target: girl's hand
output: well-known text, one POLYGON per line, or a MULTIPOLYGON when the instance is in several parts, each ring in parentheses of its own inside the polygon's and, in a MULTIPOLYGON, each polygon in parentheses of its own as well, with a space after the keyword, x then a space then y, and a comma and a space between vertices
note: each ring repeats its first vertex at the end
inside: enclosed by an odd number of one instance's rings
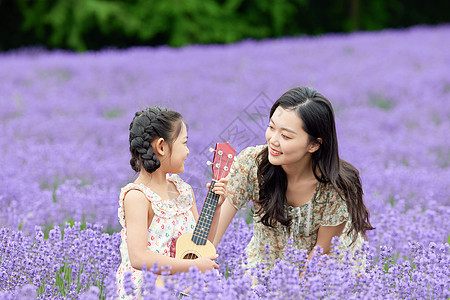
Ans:
MULTIPOLYGON (((217 207, 220 207, 225 200, 227 196, 227 187, 228 179, 226 178, 222 178, 214 184, 213 190, 212 190, 215 194, 220 195, 219 201, 218 202, 217 207)), ((210 183, 207 183, 207 187, 209 190, 210 184, 210 183)))
POLYGON ((219 269, 219 268, 218 264, 213 261, 218 257, 218 254, 216 254, 216 255, 208 257, 201 257, 194 260, 194 266, 195 266, 203 273, 207 271, 208 270, 219 269))

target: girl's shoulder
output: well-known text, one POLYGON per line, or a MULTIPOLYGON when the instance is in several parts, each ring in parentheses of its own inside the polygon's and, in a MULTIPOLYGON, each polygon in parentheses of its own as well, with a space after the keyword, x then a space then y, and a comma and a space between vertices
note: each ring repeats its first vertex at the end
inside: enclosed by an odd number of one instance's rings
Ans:
MULTIPOLYGON (((131 182, 121 188, 121 194, 120 198, 123 199, 130 190, 136 190, 140 191, 152 202, 156 200, 162 200, 157 193, 153 192, 151 188, 141 183, 135 183, 131 182)), ((177 174, 167 174, 166 179, 174 184, 180 194, 186 193, 190 193, 192 190, 191 186, 187 183, 177 174)))
POLYGON ((138 184, 133 182, 130 182, 121 188, 121 192, 122 194, 127 192, 131 190, 138 190, 143 192, 144 193, 145 193, 144 189, 145 191, 146 186, 142 184, 138 184))
POLYGON ((186 187, 191 188, 191 186, 187 182, 182 179, 180 175, 176 174, 171 174, 167 176, 167 180, 168 180, 174 183, 176 187, 186 187))
POLYGON ((172 182, 176 187, 180 195, 175 199, 175 198, 168 201, 164 201, 153 203, 153 208, 156 214, 166 218, 170 218, 176 215, 179 215, 187 213, 190 211, 194 200, 193 196, 194 194, 192 189, 190 185, 183 180, 178 174, 172 174, 169 176, 167 176, 167 180, 172 182))
POLYGON ((180 194, 184 192, 191 192, 192 188, 189 184, 182 179, 178 174, 171 174, 167 176, 167 180, 168 180, 174 183, 180 193, 180 194))
POLYGON ((168 175, 167 179, 175 184, 176 187, 179 193, 179 197, 176 201, 178 206, 185 206, 189 209, 192 205, 194 197, 194 192, 191 186, 186 182, 177 174, 173 174, 169 176, 168 175))
POLYGON ((174 184, 179 193, 178 198, 163 199, 156 193, 151 190, 150 187, 140 183, 130 183, 122 188, 119 203, 119 218, 123 209, 124 198, 129 190, 138 190, 143 193, 151 204, 153 211, 157 216, 165 218, 171 218, 176 215, 187 213, 191 208, 193 204, 193 192, 191 186, 182 180, 180 176, 176 174, 166 175, 166 179, 174 184))
POLYGON ((141 183, 135 183, 131 182, 121 188, 120 196, 120 200, 123 200, 128 192, 132 190, 136 190, 141 192, 145 195, 148 200, 152 200, 155 198, 155 194, 150 188, 145 185, 141 183))

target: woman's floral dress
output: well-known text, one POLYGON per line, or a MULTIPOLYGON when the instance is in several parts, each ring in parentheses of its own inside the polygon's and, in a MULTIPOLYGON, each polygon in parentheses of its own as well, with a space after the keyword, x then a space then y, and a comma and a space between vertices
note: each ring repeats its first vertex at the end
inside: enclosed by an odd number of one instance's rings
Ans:
MULTIPOLYGON (((147 186, 140 184, 130 183, 121 189, 118 212, 119 221, 122 227, 121 234, 121 241, 120 249, 122 260, 116 274, 116 281, 118 288, 119 299, 126 299, 124 288, 124 273, 128 271, 132 273, 132 281, 135 287, 134 295, 139 299, 141 294, 140 287, 143 281, 142 272, 133 268, 128 257, 127 238, 127 230, 125 222, 124 207, 124 199, 128 191, 133 190, 141 191, 147 198, 150 203, 155 214, 148 230, 148 238, 147 249, 168 256, 175 257, 175 246, 176 240, 181 234, 193 232, 195 227, 195 220, 191 209, 193 202, 193 194, 192 189, 189 184, 185 183, 179 176, 175 174, 167 178, 169 182, 173 182, 179 193, 178 199, 163 200, 147 186)), ((148 269, 153 266, 147 266, 148 269)))
MULTIPOLYGON (((293 242, 292 246, 298 249, 306 249, 308 252, 312 250, 317 240, 319 226, 335 226, 350 220, 346 202, 340 197, 331 183, 318 183, 314 195, 310 201, 304 205, 296 207, 286 205, 285 212, 292 217, 292 223, 290 227, 280 225, 273 228, 268 227, 260 222, 260 218, 257 214, 253 214, 253 237, 245 249, 248 256, 248 267, 255 267, 258 263, 266 262, 273 265, 277 259, 281 258, 290 238, 293 242)), ((264 146, 247 147, 236 157, 228 176, 229 181, 227 186, 228 198, 232 205, 237 209, 246 209, 250 200, 254 202, 255 212, 258 208, 255 200, 259 199, 259 191, 257 175, 257 156, 262 150, 264 146)), ((350 225, 348 221, 341 237, 340 248, 345 249, 349 248, 353 237, 347 235, 350 225)), ((361 246, 364 240, 359 234, 356 241, 351 247, 356 248, 361 246)))

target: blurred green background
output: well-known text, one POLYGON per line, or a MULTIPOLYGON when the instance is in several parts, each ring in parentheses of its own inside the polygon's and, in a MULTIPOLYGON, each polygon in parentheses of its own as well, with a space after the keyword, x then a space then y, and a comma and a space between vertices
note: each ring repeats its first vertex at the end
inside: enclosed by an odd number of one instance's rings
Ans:
POLYGON ((313 35, 332 32, 347 32, 365 30, 378 30, 386 28, 402 28, 420 24, 435 24, 450 23, 450 1, 418 0, 337 0, 333 1, 317 0, 134 0, 0 0, 0 51, 32 46, 36 46, 51 49, 55 48, 82 51, 109 48, 123 48, 142 45, 166 45, 177 47, 193 44, 229 43, 247 39, 274 38, 284 36, 313 35))

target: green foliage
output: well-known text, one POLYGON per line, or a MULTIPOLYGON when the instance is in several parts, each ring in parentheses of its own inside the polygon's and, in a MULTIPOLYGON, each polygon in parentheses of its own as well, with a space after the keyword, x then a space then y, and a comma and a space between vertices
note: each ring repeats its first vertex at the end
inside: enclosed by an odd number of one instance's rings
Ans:
POLYGON ((388 27, 403 27, 421 23, 437 23, 450 21, 450 2, 443 3, 425 4, 418 0, 411 0, 405 5, 404 1, 372 0, 367 1, 355 0, 338 0, 334 1, 316 0, 279 0, 275 1, 263 0, 99 0, 27 0, 5 1, 0 0, 0 17, 5 25, 0 28, 0 51, 21 46, 40 44, 49 48, 61 48, 83 51, 111 46, 118 47, 127 47, 131 45, 158 45, 165 44, 176 47, 190 44, 231 43, 247 38, 256 39, 304 34, 319 34, 327 32, 346 32, 356 30, 377 30, 388 27))
POLYGON ((86 50, 87 46, 83 38, 84 35, 94 28, 98 28, 102 33, 106 33, 114 28, 123 24, 127 21, 127 15, 122 13, 122 3, 115 1, 91 0, 77 0, 49 1, 18 0, 17 2, 24 17, 23 30, 33 30, 39 39, 44 39, 48 32, 52 32, 48 38, 49 46, 69 48, 81 51, 86 50))

